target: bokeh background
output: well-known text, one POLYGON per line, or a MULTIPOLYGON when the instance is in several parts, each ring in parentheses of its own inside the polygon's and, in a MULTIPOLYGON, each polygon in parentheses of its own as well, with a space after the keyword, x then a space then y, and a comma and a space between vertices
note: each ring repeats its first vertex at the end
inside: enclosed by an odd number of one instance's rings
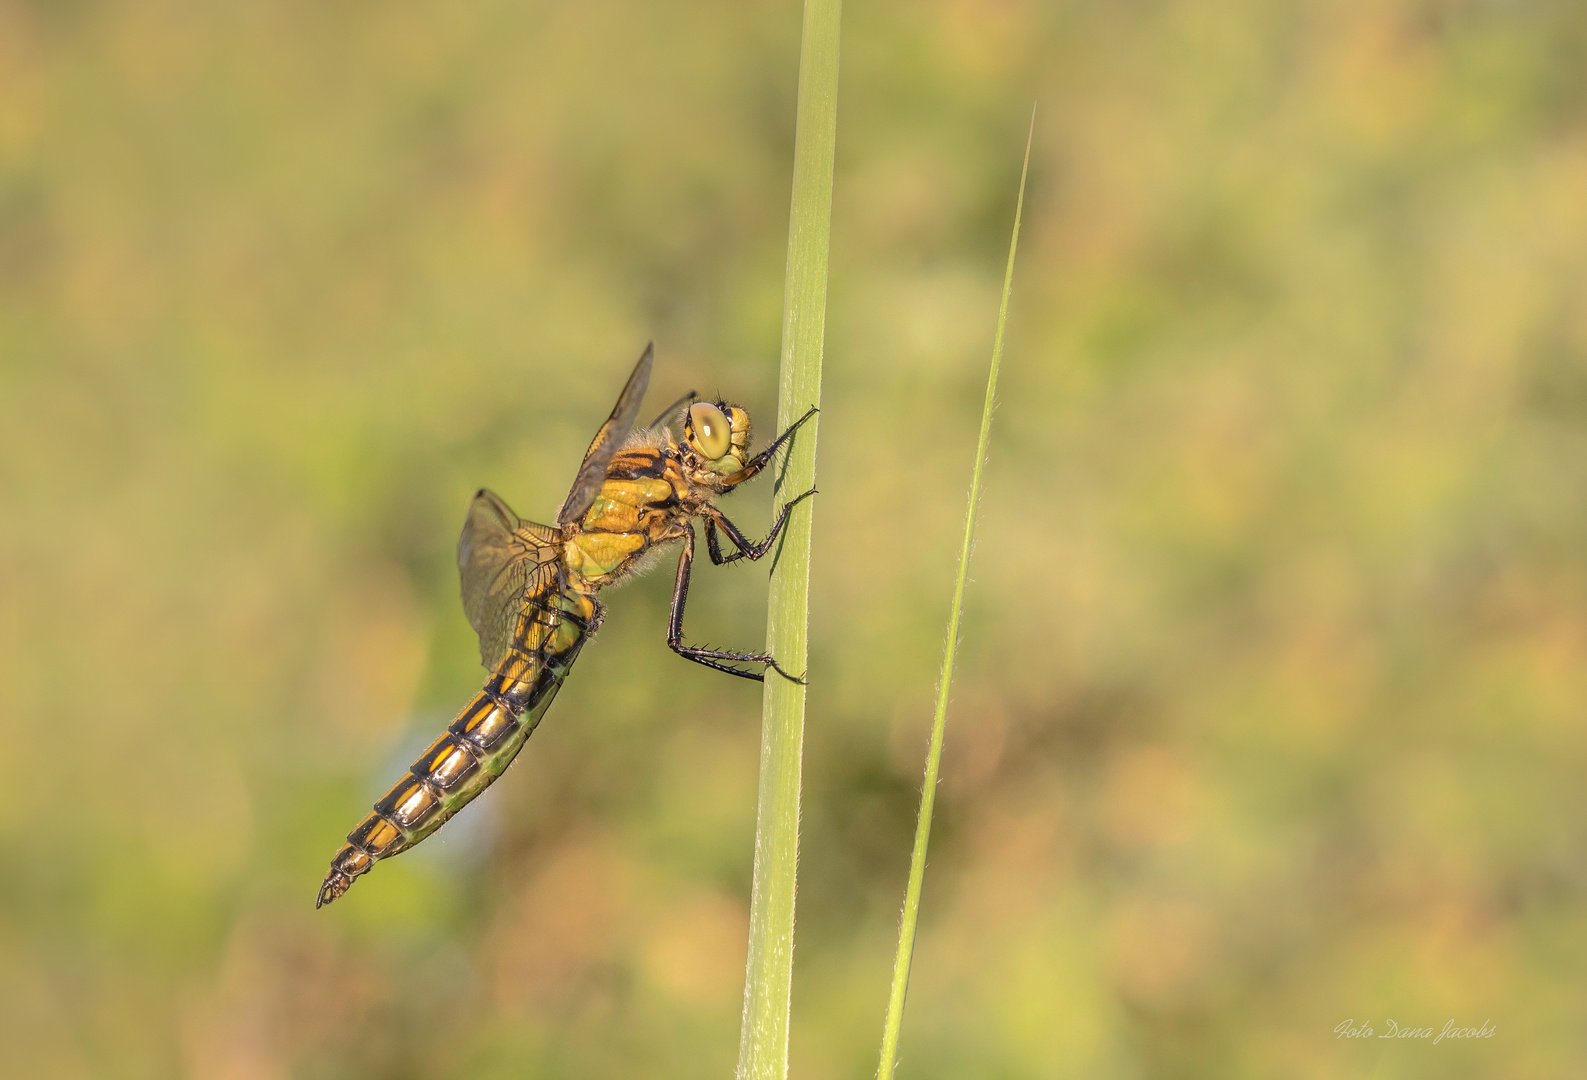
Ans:
MULTIPOLYGON (((1573 2, 853 0, 845 16, 820 477, 792 1073, 807 1080, 872 1074, 1025 125, 1039 99, 1029 204, 903 1047, 903 1077, 1562 1077, 1587 1075, 1587 559, 1587 9, 1573 2), (1386 1030, 1492 1023, 1482 1041, 1338 1039, 1341 1021, 1386 1030)), ((726 1077, 737 1055, 758 739, 758 688, 679 661, 663 645, 668 572, 612 594, 610 619, 516 767, 459 821, 319 913, 312 897, 339 839, 481 680, 451 556, 469 493, 487 483, 529 518, 549 517, 643 342, 658 342, 654 407, 692 386, 773 416, 800 13, 798 3, 272 2, 0 2, 0 1055, 19 1078, 726 1077)), ((689 611, 694 638, 754 647, 763 635, 765 567, 705 568, 689 611)), ((769 484, 727 504, 757 531, 769 521, 769 484)))

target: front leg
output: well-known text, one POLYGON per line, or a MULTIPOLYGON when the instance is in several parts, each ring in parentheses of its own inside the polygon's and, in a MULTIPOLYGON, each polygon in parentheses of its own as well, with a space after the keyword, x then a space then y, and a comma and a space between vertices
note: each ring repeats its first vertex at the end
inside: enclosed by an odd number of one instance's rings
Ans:
POLYGON ((800 502, 818 492, 813 488, 784 504, 764 541, 757 543, 751 541, 718 509, 708 504, 701 512, 706 518, 706 536, 708 552, 713 562, 720 566, 745 558, 755 562, 766 554, 780 533, 792 508, 800 502), (716 532, 718 526, 739 550, 735 553, 724 557, 721 551, 716 532))
POLYGON ((804 685, 804 679, 788 675, 769 654, 753 654, 700 648, 683 644, 683 620, 694 553, 694 536, 692 524, 686 524, 678 567, 668 629, 667 642, 670 648, 685 658, 711 668, 755 681, 764 681, 764 672, 753 672, 732 666, 724 661, 764 664, 788 680, 804 685))
POLYGON ((819 411, 818 407, 812 406, 806 413, 793 423, 767 447, 761 452, 750 459, 743 469, 725 478, 722 482, 725 488, 731 488, 753 477, 763 470, 776 452, 801 426, 819 411))

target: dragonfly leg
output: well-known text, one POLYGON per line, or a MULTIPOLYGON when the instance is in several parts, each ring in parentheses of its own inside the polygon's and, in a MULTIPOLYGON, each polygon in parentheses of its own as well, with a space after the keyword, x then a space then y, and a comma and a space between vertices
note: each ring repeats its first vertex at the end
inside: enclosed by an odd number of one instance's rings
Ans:
POLYGON ((723 482, 728 489, 753 477, 763 470, 777 451, 801 426, 819 411, 819 407, 812 406, 806 413, 793 423, 766 448, 748 461, 743 469, 725 478, 723 482))
POLYGON ((758 471, 765 466, 780 447, 786 441, 808 420, 820 411, 817 406, 812 406, 809 410, 793 423, 764 450, 751 459, 748 465, 758 471))
POLYGON ((703 511, 706 518, 706 537, 708 552, 715 565, 725 565, 744 558, 756 562, 766 554, 780 533, 792 508, 800 502, 817 493, 817 489, 812 488, 784 504, 764 541, 757 543, 749 540, 735 524, 713 506, 706 506, 703 511), (732 555, 723 556, 716 533, 718 526, 739 550, 732 555))
POLYGON ((791 675, 784 671, 769 654, 756 654, 703 648, 684 644, 682 626, 694 554, 694 536, 692 525, 687 525, 683 537, 683 549, 680 555, 668 627, 667 642, 670 648, 684 658, 711 668, 755 681, 764 681, 764 673, 745 670, 727 662, 763 664, 785 678, 804 685, 805 679, 791 675))

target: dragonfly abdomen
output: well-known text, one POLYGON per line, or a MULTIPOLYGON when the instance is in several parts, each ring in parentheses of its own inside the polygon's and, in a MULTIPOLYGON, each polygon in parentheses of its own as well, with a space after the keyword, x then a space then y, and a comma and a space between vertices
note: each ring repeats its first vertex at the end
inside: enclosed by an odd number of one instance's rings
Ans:
POLYGON ((587 634, 583 628, 564 621, 553 652, 548 648, 531 657, 513 649, 497 666, 485 686, 465 706, 443 736, 434 742, 348 836, 346 844, 335 854, 315 906, 322 906, 344 894, 356 878, 369 871, 378 860, 399 854, 425 839, 493 782, 510 765, 556 695, 587 634))

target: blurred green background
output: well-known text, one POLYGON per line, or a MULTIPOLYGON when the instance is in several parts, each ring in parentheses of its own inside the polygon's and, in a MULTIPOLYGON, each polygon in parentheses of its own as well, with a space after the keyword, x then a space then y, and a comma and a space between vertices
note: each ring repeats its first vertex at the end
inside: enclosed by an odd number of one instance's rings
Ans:
MULTIPOLYGON (((1587 675, 1587 8, 1568 2, 852 2, 846 7, 820 471, 792 1072, 807 1080, 872 1074, 1025 124, 1040 99, 1031 192, 903 1046, 902 1077, 1559 1077, 1587 1075, 1587 675), (1496 1029, 1479 1042, 1339 1040, 1339 1023, 1440 1027, 1448 1020, 1496 1029)), ((737 1052, 758 740, 759 689, 678 660, 663 643, 669 572, 610 595, 611 617, 517 766, 457 823, 317 913, 314 890, 342 836, 481 681, 451 553, 471 490, 489 484, 528 518, 548 519, 644 341, 659 345, 653 407, 694 386, 773 416, 800 15, 797 3, 0 2, 0 1014, 5 1072, 18 1077, 202 1078, 728 1076, 737 1052)), ((689 611, 694 639, 754 648, 763 635, 765 567, 704 568, 689 611)), ((769 522, 769 483, 726 504, 756 531, 769 522)))

